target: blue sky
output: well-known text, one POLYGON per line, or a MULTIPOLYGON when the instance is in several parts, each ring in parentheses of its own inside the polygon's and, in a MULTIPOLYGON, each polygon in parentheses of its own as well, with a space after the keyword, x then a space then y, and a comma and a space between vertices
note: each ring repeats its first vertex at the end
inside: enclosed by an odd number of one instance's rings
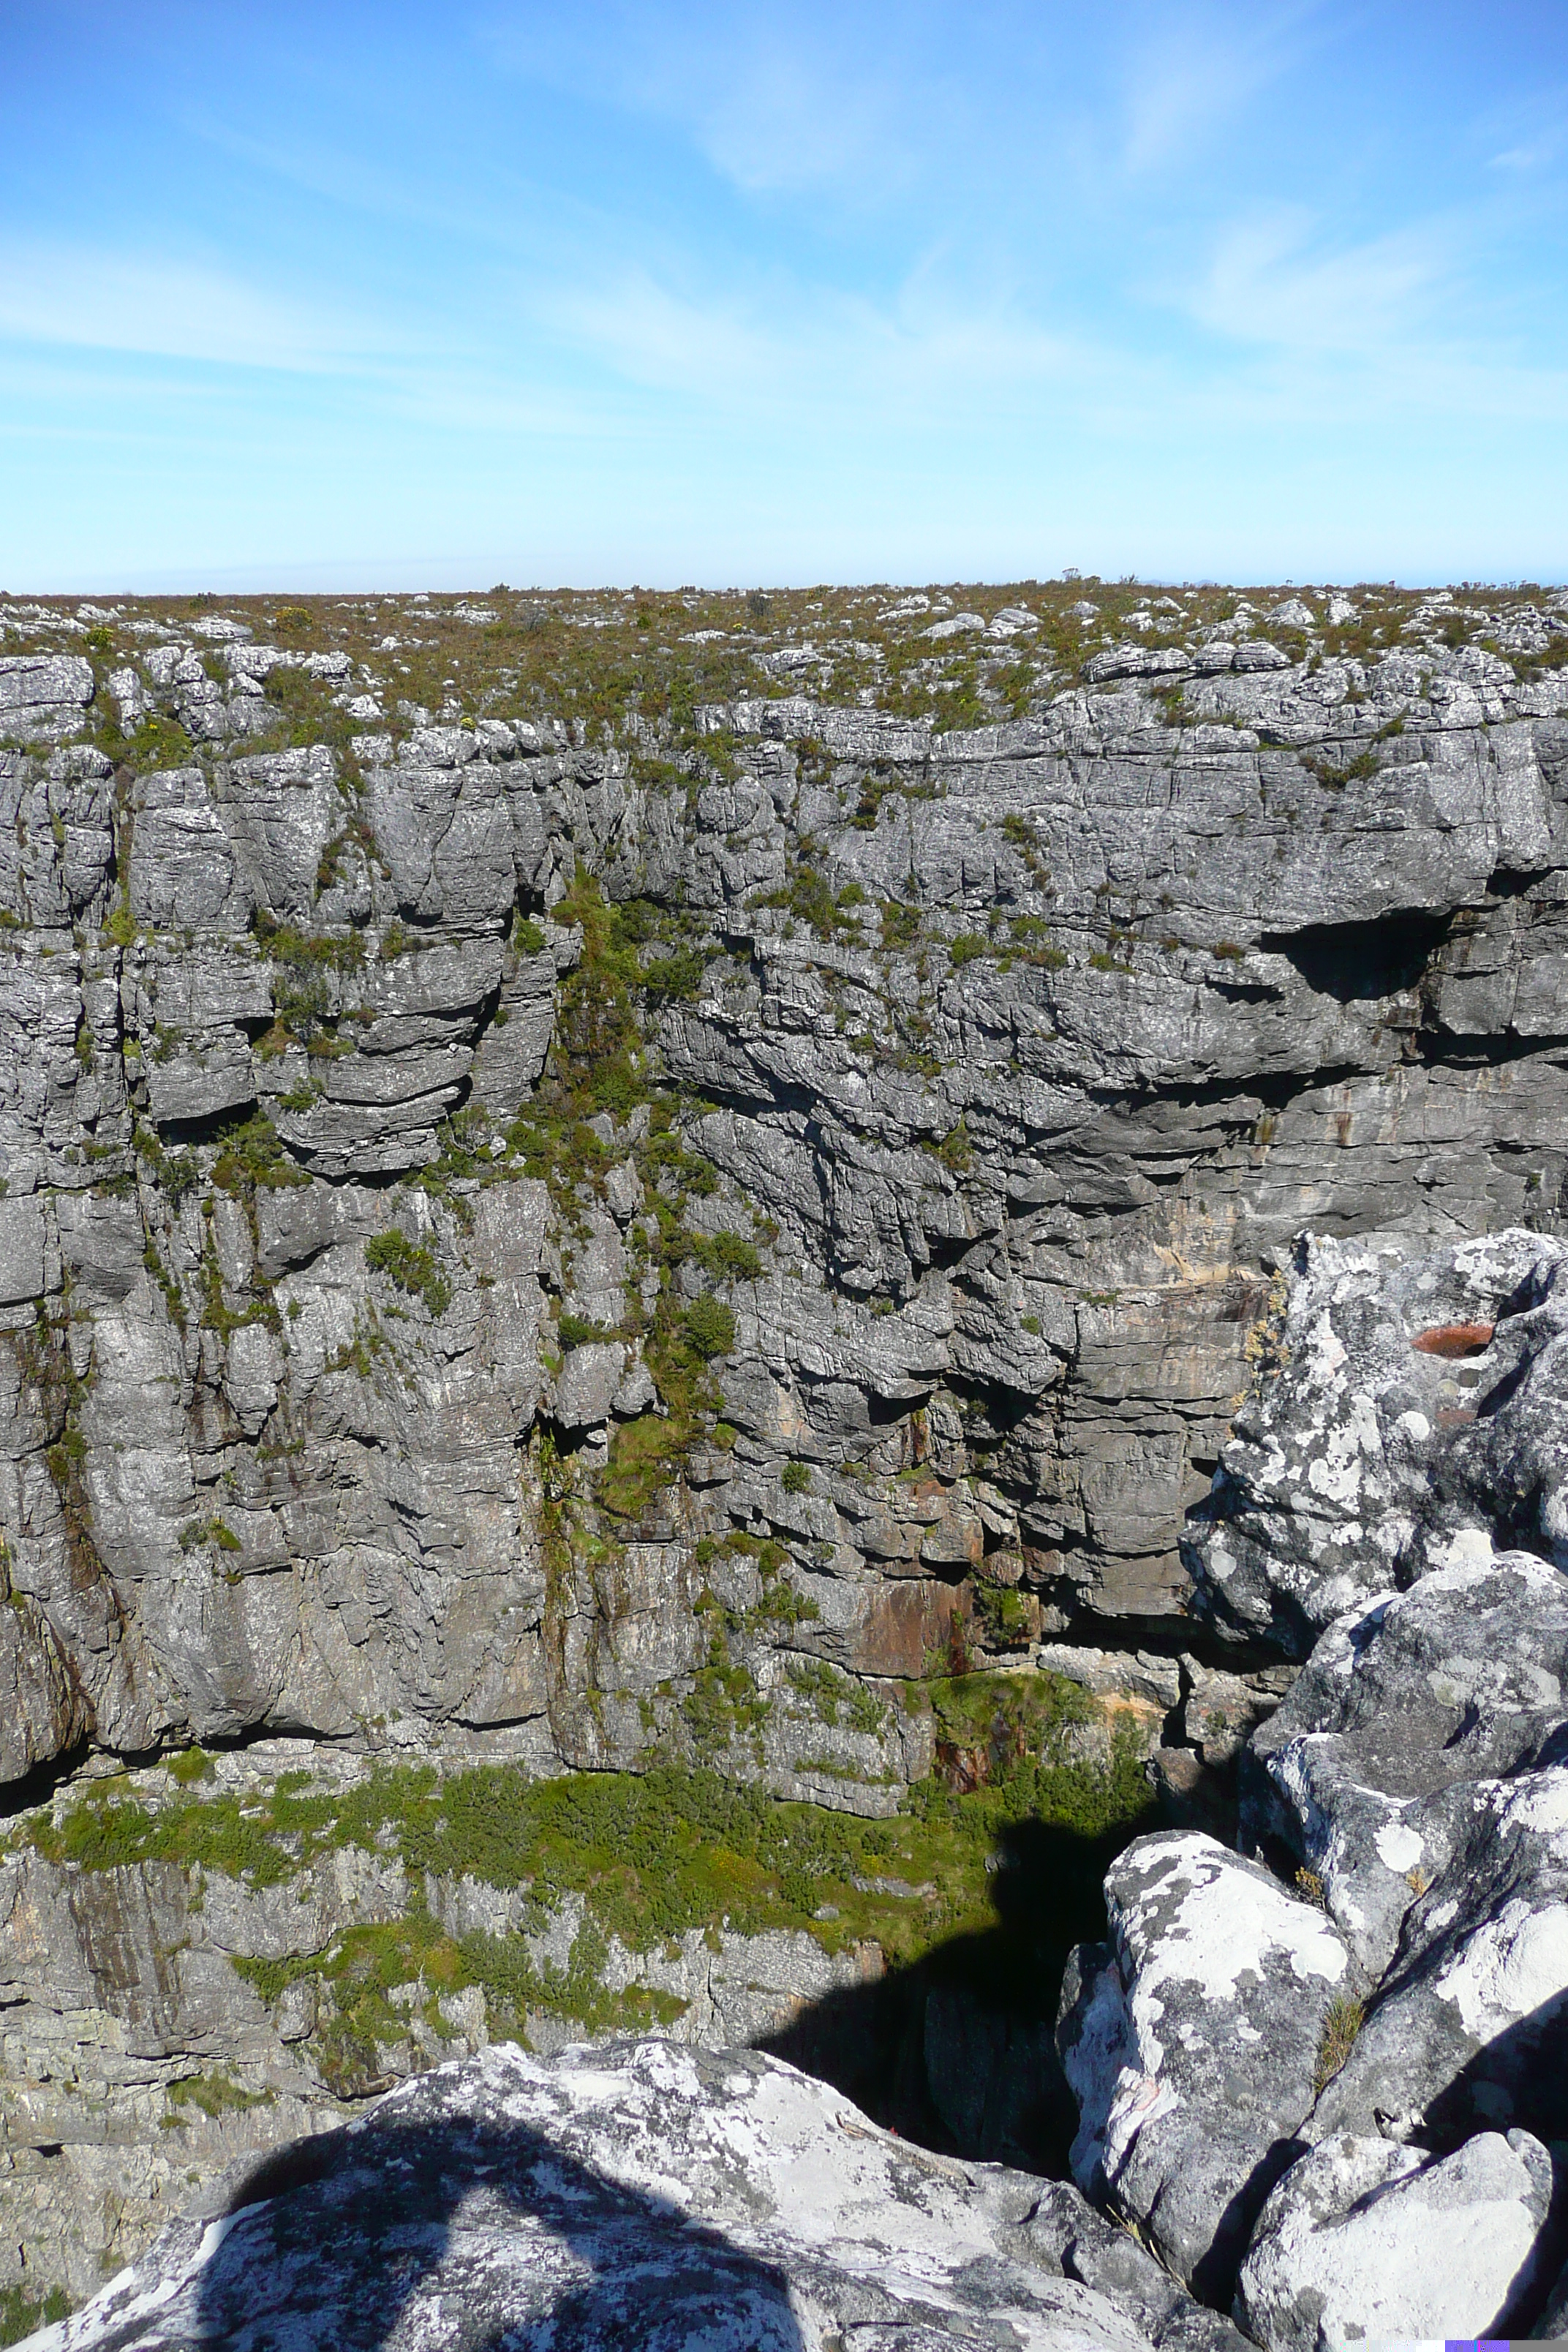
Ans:
POLYGON ((1568 8, 1519 0, 1300 5, 406 5, 49 2, 0 10, 0 588, 68 590, 1005 579, 1079 570, 1156 579, 1568 577, 1568 8))

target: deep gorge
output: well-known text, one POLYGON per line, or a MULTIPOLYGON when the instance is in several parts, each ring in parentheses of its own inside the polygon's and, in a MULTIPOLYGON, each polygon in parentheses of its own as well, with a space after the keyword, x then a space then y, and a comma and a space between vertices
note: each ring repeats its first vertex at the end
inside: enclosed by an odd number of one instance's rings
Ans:
POLYGON ((1052 2038, 1068 1948, 1104 1932, 1100 1877, 1126 1839, 1160 1822, 1237 1835, 1241 1750, 1289 1692, 1312 1641, 1204 1577, 1205 1514, 1236 1418, 1279 1372, 1302 1234, 1418 1251, 1564 1226, 1568 604, 1563 598, 1142 592, 1079 582, 905 597, 403 600, 0 607, 0 1327, 5 1961, 0 2267, 29 2294, 86 2294, 237 2155, 338 2121, 405 2076, 521 2030, 534 2051, 627 2030, 780 2051, 932 2149, 1061 2172, 1077 2121, 1052 2038))

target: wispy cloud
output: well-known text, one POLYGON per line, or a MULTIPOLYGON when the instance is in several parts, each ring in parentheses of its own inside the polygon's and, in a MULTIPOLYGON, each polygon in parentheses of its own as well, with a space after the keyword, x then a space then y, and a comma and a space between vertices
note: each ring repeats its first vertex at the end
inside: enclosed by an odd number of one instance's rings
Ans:
POLYGON ((1132 174, 1150 173, 1186 160, 1239 111, 1299 64, 1317 8, 1304 4, 1266 9, 1257 15, 1190 6, 1163 13, 1158 28, 1131 49, 1123 69, 1121 163, 1132 174))
POLYGON ((776 285, 752 298, 680 290, 638 269, 558 297, 547 306, 552 327, 627 383, 678 395, 735 422, 767 418, 858 433, 911 422, 986 417, 988 429, 1003 415, 1037 410, 1043 398, 1084 404, 1107 388, 1124 364, 1120 354, 1068 334, 1053 332, 1013 305, 965 300, 938 269, 914 272, 889 301, 878 302, 817 287, 776 285))
POLYGON ((912 70, 929 11, 909 6, 894 23, 877 9, 825 13, 752 1, 724 6, 712 0, 678 13, 647 0, 624 0, 586 20, 533 7, 493 7, 479 22, 478 37, 504 68, 623 111, 668 123, 684 133, 714 171, 748 196, 833 192, 858 201, 894 196, 941 161, 933 137, 942 111, 959 102, 942 77, 912 70))
POLYGON ((1568 152, 1568 91, 1560 85, 1534 93, 1528 103, 1484 117, 1477 134, 1491 169, 1515 175, 1537 174, 1561 163, 1568 152))
POLYGON ((1305 207, 1282 207, 1228 227, 1216 241, 1206 273, 1191 293, 1191 312, 1205 325, 1234 340, 1296 350, 1382 352, 1403 343, 1430 317, 1452 272, 1436 229, 1405 229, 1338 250, 1313 249, 1318 223, 1305 207))
POLYGON ((0 245, 0 334, 13 340, 309 373, 334 373, 386 345, 386 338, 363 320, 350 320, 342 310, 285 299, 224 270, 153 254, 125 253, 79 245, 13 240, 0 245))
POLYGON ((1224 395, 1232 405, 1309 424, 1357 423, 1369 427, 1374 415, 1444 417, 1468 429, 1506 420, 1526 425, 1568 422, 1568 369, 1551 342, 1521 343, 1490 311, 1484 289, 1486 247, 1475 218, 1460 215, 1426 220, 1360 243, 1330 245, 1318 220, 1303 208, 1281 208, 1230 226, 1216 239, 1207 268, 1184 298, 1189 315, 1233 346, 1249 347, 1253 357, 1246 373, 1230 377, 1224 395))

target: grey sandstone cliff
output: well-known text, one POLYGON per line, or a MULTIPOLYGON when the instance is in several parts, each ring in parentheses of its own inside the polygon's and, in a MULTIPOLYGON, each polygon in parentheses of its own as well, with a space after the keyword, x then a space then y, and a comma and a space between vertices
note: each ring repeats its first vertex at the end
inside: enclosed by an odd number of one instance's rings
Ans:
MULTIPOLYGON (((677 1762, 875 1822, 913 1786, 984 1779, 986 1747, 932 1715, 927 1686, 949 1664, 1068 1675, 1135 1730, 1177 1795, 1234 1761, 1326 1628, 1398 1576, 1462 1559, 1470 1528, 1555 1559, 1556 1501, 1523 1440, 1500 1467, 1468 1424, 1467 1366, 1383 1339, 1377 1273, 1334 1344, 1367 1366, 1333 1438, 1279 1436, 1255 1397, 1213 1485, 1234 1414, 1281 1353, 1297 1236, 1384 1235, 1394 1254, 1491 1236, 1435 1273, 1430 1324, 1493 1321, 1528 1279, 1546 1318, 1568 1171, 1568 724, 1552 659, 1562 613, 1493 617, 1486 647, 1456 642, 1436 599, 1409 642, 1344 654, 1309 606, 1161 633, 1146 612, 1068 677, 1037 661, 1026 715, 963 729, 876 708, 887 675, 840 705, 812 647, 758 647, 750 688, 608 729, 506 702, 399 707, 362 660, 257 643, 241 623, 135 624, 158 644, 0 656, 0 1770, 22 1807, 77 1775, 5 1859, 8 2234, 95 2197, 91 2261, 133 2253, 179 2198, 179 2171, 331 2116, 301 1967, 407 1900, 364 1845, 269 1891, 142 1843, 72 1857, 68 1796, 130 1765, 123 1800, 160 1814, 179 1750, 225 1748, 216 1784, 243 1814, 300 1755, 321 1786, 386 1765, 628 1770, 677 1762), (217 2069, 235 2094, 174 2144, 154 2159, 172 2088, 217 2069), (1344 1448, 1375 1456, 1363 1509, 1342 1478, 1344 1448)), ((658 1964, 627 1947, 605 1965, 680 2007, 692 2039, 752 2038, 873 1963, 700 1937, 658 1964)), ((484 2004, 442 2014, 420 1983, 387 2077, 488 2039, 484 2004)), ((552 1916, 451 1914, 454 1935, 557 1937, 564 1969, 582 1920, 552 1916)), ((1016 661, 1039 618, 1022 604, 991 615, 987 659, 1016 661)), ((1287 2134, 1310 2103, 1314 2045, 1271 2085, 1287 2134)), ((1550 1425, 1550 1373, 1531 1356, 1519 1406, 1550 1425)), ((1352 1947, 1397 1928, 1343 1917, 1327 1872, 1332 1935, 1352 1947)), ((1286 1381, 1310 1382, 1327 1339, 1291 1339, 1286 1381)), ((1190 2268, 1205 2249, 1189 2216, 1165 2252, 1190 2268)), ((491 1904, 434 1874, 421 1904, 491 1904)))
POLYGON ((123 1753, 268 1725, 340 1737, 377 1721, 416 1738, 525 1725, 569 1760, 632 1756, 643 1743, 636 1703, 695 1666, 689 1551, 702 1532, 766 1529, 822 1613, 804 1643, 859 1675, 917 1675, 974 1570, 1017 1587, 1047 1632, 1180 1611, 1179 1521, 1207 1484, 1276 1257, 1297 1230, 1387 1226, 1434 1237, 1559 1212, 1563 1167, 1560 903, 1568 726, 1430 706, 1350 782, 1313 772, 1375 735, 1384 703, 1327 704, 1326 673, 1266 672, 1275 730, 1312 737, 1271 748, 1217 727, 1166 728, 1134 690, 1068 696, 1046 719, 967 735, 787 702, 716 709, 734 781, 650 788, 615 753, 559 749, 498 722, 362 741, 353 793, 326 751, 243 755, 130 781, 86 749, 8 760, 5 1029, 0 1260, 12 1339, 5 1517, 10 1568, 8 1758, 14 1774, 89 1737, 123 1753), (647 1017, 685 1143, 717 1172, 690 1223, 750 1243, 721 1386, 735 1450, 700 1462, 637 1536, 614 1622, 578 1591, 547 1630, 532 1434, 552 1427, 590 1459, 617 1419, 655 1410, 634 1338, 553 1371, 552 1303, 618 1334, 651 1212, 633 1123, 603 1118, 603 1161, 565 1221, 506 1139, 542 1071, 582 935, 548 916, 585 874, 611 898, 679 911, 701 981, 647 1017), (266 1115, 279 1141, 259 1184, 215 1182, 220 1125, 266 1115), (365 1243, 393 1227, 439 1262, 439 1286, 400 1296, 365 1265, 365 1243), (606 1705, 592 1723, 563 1706, 591 1621, 606 1705), (300 970, 268 953, 268 928, 371 950, 300 970), (432 1192, 387 1186, 439 1160, 452 1114, 467 1118, 461 1170, 432 1192), (181 1531, 223 1521, 238 1548, 220 1560, 181 1531), (810 1496, 780 1491, 787 1459, 811 1465, 810 1496), (509 944, 517 908, 535 914, 536 951, 509 944), (130 909, 124 946, 102 929, 115 903, 130 909), (68 1422, 80 1451, 50 1475, 68 1422))

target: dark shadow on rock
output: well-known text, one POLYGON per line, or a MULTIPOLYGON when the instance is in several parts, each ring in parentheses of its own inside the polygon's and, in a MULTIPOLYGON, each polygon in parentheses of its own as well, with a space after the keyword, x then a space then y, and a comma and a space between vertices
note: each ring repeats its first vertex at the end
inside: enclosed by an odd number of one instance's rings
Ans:
POLYGON ((1269 2194, 1307 2149, 1307 2143, 1298 2137, 1282 2137, 1272 2142, 1222 2210, 1208 2251, 1194 2264, 1190 2291, 1201 2303, 1217 2311, 1230 2312, 1237 2294, 1238 2279, 1260 2212, 1269 2194))
POLYGON ((210 2352, 372 2352, 387 2342, 408 2307, 427 2291, 460 2302, 464 2352, 500 2352, 549 2321, 558 2352, 636 2352, 636 2347, 721 2342, 740 2352, 804 2352, 782 2273, 658 2198, 607 2180, 531 2127, 463 2117, 405 2123, 393 2115, 360 2128, 335 2130, 275 2153, 246 2170, 220 2207, 229 2227, 201 2273, 196 2338, 210 2352))
POLYGON ((1259 947, 1288 958, 1310 988, 1343 1004, 1378 999, 1415 986, 1448 935, 1454 921, 1450 913, 1400 909, 1367 919, 1314 924, 1259 939, 1259 947))
POLYGON ((1239 1827, 1238 1758, 1232 1757, 1218 1764, 1207 1764, 1198 1750, 1188 1747, 1161 1748, 1154 1751, 1149 1762, 1150 1780, 1158 1801, 1162 1824, 1172 1829, 1203 1832, 1230 1848, 1237 1845, 1239 1827))
POLYGON ((1057 2178, 1065 2177, 1078 2116, 1056 2053, 1055 2027, 1064 1965, 1073 1945, 1106 1934, 1103 1874, 1131 1838, 1158 1824, 1152 1810, 1149 1818, 1097 1839, 1033 1819, 1011 1824, 1000 1835, 991 1888, 998 1923, 986 1930, 956 1936, 879 1982, 830 1993, 756 2046, 833 2084, 880 2124, 940 2153, 1006 2163, 1057 2178))
POLYGON ((1522 2128, 1548 2145, 1568 2143, 1568 1991, 1555 1996, 1491 2040, 1461 2067, 1451 2082, 1429 2102, 1415 2139, 1436 2152, 1447 2154, 1477 2133, 1522 2128))

